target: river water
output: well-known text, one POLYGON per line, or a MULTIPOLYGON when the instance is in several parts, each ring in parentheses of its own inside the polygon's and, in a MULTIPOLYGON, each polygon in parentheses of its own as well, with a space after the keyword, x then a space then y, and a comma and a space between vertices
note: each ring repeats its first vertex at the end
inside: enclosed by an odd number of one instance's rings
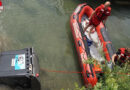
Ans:
MULTIPOLYGON (((5 8, 3 12, 0 15, 0 39, 1 43, 0 44, 2 48, 0 50, 4 51, 20 49, 33 46, 39 57, 40 61, 40 67, 44 69, 50 70, 67 71, 80 71, 80 69, 73 40, 69 23, 69 18, 73 11, 79 3, 82 3, 86 1, 84 0, 2 0, 5 8)), ((129 47, 130 45, 130 41, 129 43, 130 37, 130 11, 130 7, 128 6, 124 6, 120 5, 112 4, 112 13, 110 17, 108 19, 106 23, 110 37, 115 48, 115 51, 117 48, 124 47, 129 47)), ((59 90, 63 88, 68 89, 68 88, 72 89, 74 88, 74 84, 75 82, 79 84, 79 86, 82 86, 83 84, 82 78, 80 74, 75 74, 47 72, 43 70, 44 71, 41 70, 40 76, 41 86, 42 90, 59 90)), ((94 8, 101 4, 103 2, 99 2, 99 0, 88 0, 88 4, 94 7, 94 8)), ((12 89, 6 86, 1 85, 0 90, 12 90, 12 89)))

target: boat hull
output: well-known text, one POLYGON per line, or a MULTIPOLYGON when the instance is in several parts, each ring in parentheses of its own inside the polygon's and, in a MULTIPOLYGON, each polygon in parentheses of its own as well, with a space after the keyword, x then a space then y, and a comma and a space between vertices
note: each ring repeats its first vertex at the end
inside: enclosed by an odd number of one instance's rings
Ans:
MULTIPOLYGON (((89 84, 93 86, 96 85, 96 84, 98 80, 96 74, 97 70, 93 67, 96 65, 84 63, 89 59, 90 56, 91 58, 91 54, 89 48, 90 50, 87 40, 86 35, 84 34, 81 22, 82 22, 82 18, 84 14, 89 18, 91 15, 93 11, 93 9, 85 3, 83 4, 78 5, 78 6, 75 10, 71 16, 70 21, 71 30, 73 35, 74 41, 76 48, 79 59, 80 67, 81 65, 83 79, 86 87, 88 87, 89 84)), ((103 46, 102 48, 105 55, 105 57, 107 61, 108 64, 112 65, 111 60, 113 54, 114 54, 112 45, 108 36, 108 34, 105 27, 104 26, 102 22, 101 21, 100 25, 97 26, 95 30, 96 30, 98 37, 100 41, 103 46)), ((99 70, 101 73, 101 69, 99 70)))

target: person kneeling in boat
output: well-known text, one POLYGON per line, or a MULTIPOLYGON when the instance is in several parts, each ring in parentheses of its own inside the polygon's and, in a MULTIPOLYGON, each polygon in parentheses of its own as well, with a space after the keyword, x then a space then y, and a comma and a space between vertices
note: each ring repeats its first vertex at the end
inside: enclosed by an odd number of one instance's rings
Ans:
POLYGON ((105 4, 102 4, 95 9, 95 10, 91 15, 89 19, 89 23, 84 29, 84 33, 86 31, 88 27, 92 25, 92 27, 89 32, 89 37, 91 32, 92 33, 94 28, 100 24, 100 22, 103 22, 105 24, 107 17, 110 16, 111 12, 111 6, 110 8, 111 3, 108 1, 106 1, 105 4))
POLYGON ((112 61, 114 65, 116 64, 121 66, 125 63, 130 61, 130 48, 121 48, 117 50, 119 51, 115 52, 117 53, 112 56, 112 61))

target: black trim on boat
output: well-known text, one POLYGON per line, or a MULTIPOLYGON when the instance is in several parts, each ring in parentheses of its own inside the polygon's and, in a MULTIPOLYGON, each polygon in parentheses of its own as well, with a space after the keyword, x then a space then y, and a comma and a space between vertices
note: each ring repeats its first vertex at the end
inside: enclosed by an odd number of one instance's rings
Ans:
POLYGON ((82 44, 79 40, 78 42, 78 45, 81 46, 82 46, 82 44))
POLYGON ((75 17, 77 16, 73 15, 73 19, 77 18, 75 17))
POLYGON ((92 76, 93 78, 94 76, 92 68, 94 67, 93 64, 89 64, 92 76))
MULTIPOLYGON (((105 28, 101 28, 101 32, 104 40, 105 42, 109 42, 110 41, 109 36, 105 28)), ((114 53, 114 49, 111 43, 107 43, 106 47, 108 50, 109 55, 112 60, 112 57, 114 53)))
MULTIPOLYGON (((78 13, 78 17, 77 20, 80 30, 81 34, 83 39, 82 39, 84 43, 85 47, 85 50, 87 54, 87 56, 91 58, 90 50, 87 42, 87 38, 83 31, 84 31, 80 22, 79 21, 79 15, 83 7, 87 6, 85 5, 83 5, 78 13)), ((94 76, 93 69, 92 71, 93 65, 91 64, 92 65, 89 64, 92 76, 93 78, 94 76)), ((87 76, 90 76, 88 73, 87 76)))
POLYGON ((83 7, 87 6, 85 5, 83 5, 78 13, 77 21, 80 29, 81 34, 83 39, 82 39, 84 43, 85 47, 85 51, 86 51, 88 57, 91 57, 90 52, 88 45, 86 36, 84 34, 83 29, 81 25, 81 23, 79 23, 79 15, 83 7))
POLYGON ((87 70, 86 72, 87 78, 91 77, 90 76, 90 74, 87 70))
POLYGON ((113 47, 111 43, 108 43, 106 46, 108 50, 110 58, 112 59, 112 57, 114 53, 113 47))
POLYGON ((101 32, 104 40, 105 42, 110 41, 108 34, 105 28, 101 28, 101 32))

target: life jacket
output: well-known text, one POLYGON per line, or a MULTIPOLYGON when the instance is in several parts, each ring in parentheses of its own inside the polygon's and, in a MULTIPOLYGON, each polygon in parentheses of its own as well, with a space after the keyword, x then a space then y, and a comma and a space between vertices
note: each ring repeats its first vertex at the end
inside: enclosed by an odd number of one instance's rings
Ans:
POLYGON ((120 48, 120 52, 121 52, 119 60, 120 59, 124 64, 126 59, 125 50, 127 49, 123 48, 120 48))
POLYGON ((107 16, 110 16, 111 12, 111 7, 108 7, 105 11, 105 8, 103 4, 102 4, 98 7, 97 7, 95 11, 96 13, 95 18, 96 16, 98 20, 101 21, 107 18, 107 16))
POLYGON ((115 58, 116 61, 124 63, 126 62, 127 55, 125 54, 125 50, 127 49, 124 48, 120 48, 118 51, 118 53, 116 57, 115 58))

